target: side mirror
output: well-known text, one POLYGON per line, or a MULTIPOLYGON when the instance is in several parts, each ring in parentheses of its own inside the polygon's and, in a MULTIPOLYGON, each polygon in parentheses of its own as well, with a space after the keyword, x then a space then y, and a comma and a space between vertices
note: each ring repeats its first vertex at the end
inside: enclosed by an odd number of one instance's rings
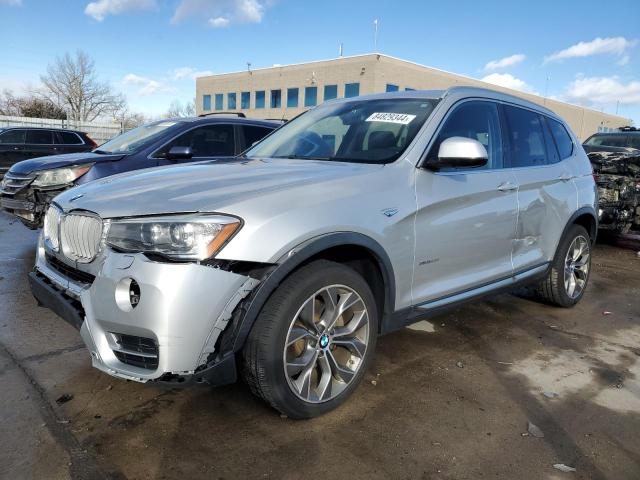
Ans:
POLYGON ((169 151, 166 156, 167 159, 172 160, 180 160, 191 159, 193 156, 193 152, 191 147, 185 146, 173 146, 169 151))
POLYGON ((440 145, 438 153, 438 159, 427 164, 433 168, 451 167, 458 168, 474 168, 486 165, 488 161, 488 154, 485 148, 479 141, 464 137, 451 137, 444 140, 440 145))

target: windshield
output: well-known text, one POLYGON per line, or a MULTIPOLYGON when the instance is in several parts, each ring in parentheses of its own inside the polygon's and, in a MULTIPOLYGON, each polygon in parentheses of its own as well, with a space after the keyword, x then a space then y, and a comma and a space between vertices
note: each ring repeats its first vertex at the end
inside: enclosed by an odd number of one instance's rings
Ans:
POLYGON ((95 153, 132 153, 140 149, 145 147, 154 141, 165 131, 179 122, 171 121, 163 121, 145 125, 128 131, 99 146, 95 153))
POLYGON ((589 138, 585 143, 585 145, 594 146, 624 147, 628 147, 627 137, 626 135, 616 134, 607 135, 605 134, 597 134, 589 138))
POLYGON ((257 145, 246 152, 245 156, 249 158, 289 158, 370 163, 386 163, 394 161, 404 152, 435 107, 437 100, 433 99, 403 98, 388 98, 376 100, 357 100, 326 104, 311 110, 283 126, 257 145))

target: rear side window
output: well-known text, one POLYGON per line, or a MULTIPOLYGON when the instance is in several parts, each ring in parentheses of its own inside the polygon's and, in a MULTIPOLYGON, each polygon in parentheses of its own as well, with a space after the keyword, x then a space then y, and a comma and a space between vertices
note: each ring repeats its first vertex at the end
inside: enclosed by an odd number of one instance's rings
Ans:
POLYGON ((513 168, 522 167, 539 166, 547 164, 546 149, 542 119, 537 113, 520 108, 508 106, 504 106, 504 110, 508 127, 508 138, 509 148, 506 165, 513 168))
POLYGON ((0 144, 25 144, 25 130, 8 130, 8 131, 0 133, 0 144))
POLYGON ((55 132, 54 138, 56 144, 73 145, 78 145, 83 143, 79 136, 73 133, 69 132, 55 132))
POLYGON ((452 137, 464 137, 479 141, 485 148, 489 157, 488 163, 482 168, 493 169, 502 167, 502 143, 499 117, 497 105, 491 102, 483 101, 469 101, 458 106, 447 118, 444 125, 440 131, 436 140, 430 151, 429 158, 437 158, 440 145, 446 139, 452 137))
POLYGON ((26 136, 26 144, 34 144, 49 145, 53 144, 53 132, 46 130, 28 130, 26 136))
POLYGON ((268 128, 257 126, 243 126, 244 135, 245 139, 245 147, 248 148, 268 134, 273 130, 268 128))
POLYGON ((560 159, 564 159, 570 157, 573 152, 573 142, 569 134, 563 125, 555 120, 548 118, 546 120, 556 144, 560 155, 560 159))

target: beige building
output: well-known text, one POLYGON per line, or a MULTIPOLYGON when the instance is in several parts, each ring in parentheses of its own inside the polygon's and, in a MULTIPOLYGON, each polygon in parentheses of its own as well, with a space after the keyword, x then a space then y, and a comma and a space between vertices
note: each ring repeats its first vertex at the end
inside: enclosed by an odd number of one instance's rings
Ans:
POLYGON ((196 80, 196 102, 198 114, 220 111, 241 111, 250 117, 275 119, 283 118, 288 119, 326 100, 338 97, 349 97, 380 92, 413 89, 444 89, 456 85, 475 86, 489 88, 524 98, 547 107, 565 119, 582 140, 598 131, 632 124, 630 119, 494 85, 471 78, 432 68, 380 54, 367 54, 329 60, 281 66, 201 77, 196 80))

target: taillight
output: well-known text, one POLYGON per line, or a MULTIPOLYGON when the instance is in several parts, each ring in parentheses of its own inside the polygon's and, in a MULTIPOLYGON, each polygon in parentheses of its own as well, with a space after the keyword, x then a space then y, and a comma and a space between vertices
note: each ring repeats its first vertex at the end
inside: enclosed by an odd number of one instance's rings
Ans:
POLYGON ((98 145, 95 141, 88 136, 86 138, 88 141, 89 146, 93 149, 94 149, 99 146, 98 145))

